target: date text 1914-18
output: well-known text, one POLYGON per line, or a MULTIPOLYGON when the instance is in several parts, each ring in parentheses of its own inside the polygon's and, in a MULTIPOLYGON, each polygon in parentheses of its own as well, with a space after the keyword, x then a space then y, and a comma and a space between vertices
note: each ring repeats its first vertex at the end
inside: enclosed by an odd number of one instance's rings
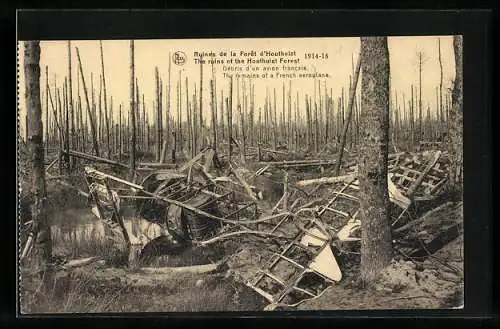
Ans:
POLYGON ((324 59, 322 60, 328 59, 328 53, 305 53, 304 58, 307 59, 324 59))

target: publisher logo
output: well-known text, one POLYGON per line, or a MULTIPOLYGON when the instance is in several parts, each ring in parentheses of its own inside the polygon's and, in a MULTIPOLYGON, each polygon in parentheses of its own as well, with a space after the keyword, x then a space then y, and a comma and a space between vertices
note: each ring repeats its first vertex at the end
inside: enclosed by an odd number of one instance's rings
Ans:
POLYGON ((173 55, 173 58, 174 64, 179 65, 184 65, 186 61, 186 55, 184 52, 180 51, 176 51, 173 55))

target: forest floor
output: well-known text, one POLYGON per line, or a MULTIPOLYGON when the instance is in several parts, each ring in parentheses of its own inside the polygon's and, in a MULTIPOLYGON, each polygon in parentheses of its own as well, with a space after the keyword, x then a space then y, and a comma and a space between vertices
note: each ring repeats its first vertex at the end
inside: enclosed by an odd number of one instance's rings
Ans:
MULTIPOLYGON (((113 267, 99 261, 90 265, 57 273, 54 287, 45 303, 40 303, 34 297, 39 289, 39 279, 31 274, 21 275, 20 290, 20 305, 22 314, 44 313, 154 312, 252 311, 261 311, 269 302, 245 285, 238 273, 253 268, 255 255, 254 246, 234 241, 218 246, 218 252, 225 256, 232 255, 226 267, 212 273, 199 274, 183 273, 154 275, 143 273, 138 269, 113 267)), ((382 273, 377 283, 370 287, 360 287, 357 280, 359 273, 359 254, 339 256, 338 260, 343 273, 342 281, 333 284, 318 298, 306 302, 293 309, 300 310, 374 309, 453 308, 463 306, 463 233, 427 258, 414 261, 396 258, 382 273)), ((92 216, 85 199, 74 192, 49 180, 47 184, 48 202, 48 215, 54 225, 60 225, 59 221, 75 222, 92 216)), ((106 256, 111 250, 109 241, 89 235, 76 241, 54 239, 54 254, 64 254, 72 259, 93 256, 106 256)), ((213 255, 204 251, 190 249, 176 256, 159 257, 154 266, 184 266, 209 263, 213 255)), ((463 222, 462 207, 447 207, 427 218, 423 226, 438 226, 445 222, 463 222)), ((29 171, 24 160, 20 162, 22 196, 21 203, 21 217, 26 216, 30 204, 29 189, 29 171)), ((29 257, 21 266, 21 273, 28 273, 30 269, 29 257)))

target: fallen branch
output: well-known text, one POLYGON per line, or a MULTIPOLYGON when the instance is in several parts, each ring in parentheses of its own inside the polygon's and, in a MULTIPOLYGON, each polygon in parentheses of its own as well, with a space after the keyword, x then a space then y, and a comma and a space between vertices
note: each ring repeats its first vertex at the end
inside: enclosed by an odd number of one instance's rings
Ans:
POLYGON ((203 157, 204 153, 205 152, 200 152, 193 158, 187 162, 177 170, 180 172, 182 172, 184 171, 190 167, 196 162, 198 161, 203 157))
POLYGON ((176 168, 176 164, 162 163, 155 163, 153 162, 149 163, 145 162, 141 162, 137 164, 139 165, 138 166, 145 168, 143 167, 148 167, 158 169, 158 168, 163 169, 172 169, 176 168))
POLYGON ((349 182, 356 177, 356 174, 352 173, 354 174, 350 174, 341 176, 329 177, 325 177, 314 179, 304 180, 296 182, 296 186, 299 187, 304 187, 309 185, 318 184, 332 184, 342 182, 349 182))
POLYGON ((303 198, 299 197, 291 204, 293 205, 291 205, 289 210, 292 211, 293 211, 296 206, 302 199, 303 198))
POLYGON ((335 162, 337 161, 333 160, 309 159, 311 160, 300 160, 270 161, 271 162, 261 161, 258 163, 261 165, 269 165, 273 166, 288 165, 310 164, 329 163, 337 163, 335 162))
POLYGON ((162 274, 181 273, 185 273, 200 274, 207 273, 215 271, 219 268, 221 264, 207 264, 190 266, 180 267, 141 267, 139 270, 148 274, 162 274))
POLYGON ((95 162, 104 163, 117 166, 128 169, 130 167, 126 165, 119 162, 100 157, 84 153, 71 150, 67 152, 65 150, 61 150, 62 153, 70 156, 79 158, 95 162))
POLYGON ((289 237, 284 236, 268 232, 259 231, 251 230, 241 230, 243 231, 238 231, 220 235, 211 239, 200 242, 195 243, 200 246, 206 246, 206 245, 214 243, 223 239, 229 238, 234 236, 246 234, 257 235, 262 236, 266 236, 278 238, 289 239, 289 237))
POLYGON ((255 175, 258 176, 262 175, 268 168, 269 170, 270 165, 266 165, 268 166, 263 167, 256 171, 255 175))
MULTIPOLYGON (((289 153, 287 152, 281 151, 269 149, 264 148, 260 148, 261 151, 265 151, 271 153, 286 155, 289 153)), ((256 147, 247 147, 253 149, 259 149, 256 147)))
POLYGON ((284 201, 285 197, 286 194, 284 193, 283 195, 272 209, 271 213, 273 213, 273 214, 277 211, 280 204, 284 201))

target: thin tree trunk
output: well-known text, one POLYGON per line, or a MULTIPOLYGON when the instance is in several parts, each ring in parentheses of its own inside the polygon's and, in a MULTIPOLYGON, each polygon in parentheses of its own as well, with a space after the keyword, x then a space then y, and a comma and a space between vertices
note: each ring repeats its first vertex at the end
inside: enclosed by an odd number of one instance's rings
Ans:
POLYGON ((221 89, 220 104, 220 111, 219 109, 220 116, 219 120, 220 130, 221 134, 220 135, 222 142, 224 141, 226 136, 225 132, 224 113, 224 100, 225 100, 224 96, 223 89, 221 89))
POLYGON ((217 91, 215 69, 213 63, 212 65, 212 75, 213 77, 211 81, 211 89, 212 111, 212 115, 213 143, 213 147, 215 151, 217 147, 217 91))
POLYGON ((336 165, 335 172, 335 176, 338 176, 340 174, 340 170, 346 139, 347 133, 349 126, 350 121, 351 121, 353 105, 355 101, 355 99, 357 84, 358 79, 361 65, 361 58, 359 58, 357 63, 355 72, 354 77, 350 91, 348 107, 347 120, 344 125, 340 143, 340 146, 338 158, 336 165))
POLYGON ((88 96, 88 92, 86 86, 83 71, 81 60, 78 48, 76 48, 77 56, 79 64, 80 73, 80 77, 81 77, 85 95, 87 111, 88 116, 90 123, 92 136, 93 148, 97 156, 100 156, 99 148, 97 140, 97 133, 95 123, 93 116, 91 112, 90 104, 88 96))
MULTIPOLYGON (((68 78, 69 82, 68 86, 69 108, 70 113, 71 131, 71 139, 70 137, 71 143, 71 147, 72 149, 76 149, 75 130, 75 120, 74 107, 72 89, 72 70, 71 47, 71 41, 68 41, 68 78)), ((74 161, 72 161, 71 167, 75 166, 74 165, 74 161)))
POLYGON ((273 124, 273 149, 276 150, 277 150, 277 117, 276 98, 276 90, 274 87, 273 92, 274 90, 273 97, 274 95, 273 102, 273 116, 272 120, 273 124))
POLYGON ((192 157, 195 157, 198 150, 198 136, 200 132, 198 131, 198 127, 199 127, 197 119, 198 111, 198 102, 196 85, 195 83, 193 96, 192 123, 193 127, 192 128, 193 133, 192 134, 193 138, 192 143, 192 157))
POLYGON ((410 121, 411 141, 411 147, 414 147, 415 145, 415 128, 414 109, 414 95, 413 91, 414 89, 412 84, 411 86, 411 94, 410 113, 410 121))
POLYGON ((158 124, 159 130, 160 152, 161 154, 161 149, 163 142, 164 137, 163 134, 163 81, 160 77, 159 82, 159 115, 158 113, 159 120, 158 124))
POLYGON ((387 37, 362 37, 361 41, 362 81, 362 98, 361 129, 364 133, 359 153, 358 174, 360 185, 361 227, 361 280, 365 283, 372 283, 376 278, 379 271, 390 263, 392 255, 391 231, 389 221, 389 203, 387 179, 388 144, 389 112, 389 78, 390 70, 387 37))
POLYGON ((201 141, 203 141, 204 133, 203 135, 204 130, 203 123, 203 59, 204 58, 200 57, 200 84, 199 93, 200 91, 199 100, 199 115, 200 131, 199 129, 200 136, 199 136, 201 141))
POLYGON ((240 119, 241 131, 240 150, 240 160, 243 165, 246 163, 246 156, 245 151, 246 153, 245 136, 246 138, 245 133, 244 125, 245 127, 244 117, 245 117, 242 112, 242 108, 241 105, 238 105, 238 111, 240 119))
POLYGON ((195 87, 195 91, 193 95, 191 96, 193 97, 192 102, 192 106, 189 110, 188 113, 190 113, 191 117, 191 121, 189 129, 190 129, 191 135, 191 156, 193 159, 196 155, 197 150, 196 143, 196 134, 197 124, 195 118, 195 117, 197 113, 197 105, 198 101, 196 91, 196 84, 195 87))
POLYGON ((440 40, 440 38, 438 38, 438 56, 440 68, 440 76, 439 95, 439 100, 438 109, 440 117, 440 120, 442 123, 443 119, 443 110, 442 97, 443 73, 443 69, 441 53, 440 40))
MULTIPOLYGON (((171 139, 171 128, 170 124, 171 100, 171 55, 169 52, 169 57, 168 78, 168 97, 166 113, 166 138, 169 142, 171 139)), ((170 147, 169 143, 167 143, 167 147, 170 147)))
POLYGON ((307 117, 306 128, 307 129, 306 134, 307 138, 306 142, 309 148, 312 142, 312 138, 311 119, 310 109, 309 105, 308 96, 306 93, 305 97, 306 117, 307 117))
POLYGON ((422 105, 422 67, 424 59, 423 58, 424 55, 422 51, 417 53, 418 58, 419 72, 419 98, 418 102, 419 112, 418 135, 418 141, 421 141, 423 136, 422 124, 423 120, 422 105))
POLYGON ((215 94, 216 96, 215 84, 215 80, 211 80, 210 83, 212 111, 212 133, 213 137, 212 141, 213 149, 216 150, 217 146, 217 114, 216 101, 215 94))
POLYGON ((130 113, 130 121, 129 129, 131 129, 130 138, 129 167, 130 165, 130 180, 134 180, 136 165, 136 147, 135 112, 135 95, 134 91, 135 79, 135 74, 134 51, 134 40, 130 40, 130 113))
MULTIPOLYGON (((65 118, 65 134, 64 147, 67 152, 69 151, 70 147, 70 136, 69 105, 67 91, 67 80, 65 77, 64 88, 64 106, 65 112, 64 110, 65 118)), ((64 156, 64 167, 67 175, 71 174, 70 173, 70 159, 67 153, 64 156)))
POLYGON ((142 144, 141 126, 141 122, 142 118, 141 119, 140 102, 140 90, 138 82, 138 78, 136 76, 135 81, 135 99, 136 131, 136 145, 137 145, 139 150, 144 151, 142 144))
POLYGON ((229 95, 227 103, 228 117, 228 132, 229 152, 229 160, 231 160, 232 154, 232 142, 233 138, 232 131, 232 110, 233 102, 232 104, 233 94, 233 77, 231 76, 230 78, 229 95))
POLYGON ((160 129, 161 129, 159 125, 160 121, 160 96, 159 87, 160 89, 159 82, 159 74, 158 67, 155 67, 155 79, 156 111, 156 141, 155 148, 156 160, 158 163, 160 156, 160 149, 161 145, 160 134, 160 129))
MULTIPOLYGON (((46 83, 45 88, 46 86, 45 95, 46 110, 45 125, 45 133, 46 131, 45 143, 46 155, 48 154, 49 140, 49 133, 50 129, 48 128, 49 126, 49 92, 48 71, 48 66, 45 66, 46 83)), ((27 135, 28 130, 28 126, 26 126, 26 137, 28 134, 27 135)))
POLYGON ((104 101, 104 113, 106 120, 106 135, 107 157, 111 159, 110 135, 109 120, 107 102, 107 95, 106 82, 104 64, 104 58, 103 53, 102 40, 100 40, 100 48, 102 76, 103 89, 104 101))

